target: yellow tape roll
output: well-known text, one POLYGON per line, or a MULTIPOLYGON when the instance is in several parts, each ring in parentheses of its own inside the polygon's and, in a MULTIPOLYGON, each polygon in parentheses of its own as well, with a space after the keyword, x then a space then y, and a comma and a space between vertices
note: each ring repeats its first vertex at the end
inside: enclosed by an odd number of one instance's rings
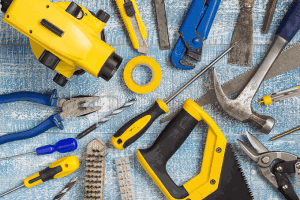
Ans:
POLYGON ((136 93, 142 94, 146 94, 151 92, 155 90, 159 85, 161 81, 162 75, 161 69, 158 63, 153 59, 147 56, 138 56, 129 61, 125 67, 124 72, 124 80, 126 84, 129 89, 136 93), (135 68, 142 65, 146 66, 150 68, 152 73, 152 77, 150 81, 146 84, 145 85, 141 85, 137 83, 133 80, 132 74, 135 68))

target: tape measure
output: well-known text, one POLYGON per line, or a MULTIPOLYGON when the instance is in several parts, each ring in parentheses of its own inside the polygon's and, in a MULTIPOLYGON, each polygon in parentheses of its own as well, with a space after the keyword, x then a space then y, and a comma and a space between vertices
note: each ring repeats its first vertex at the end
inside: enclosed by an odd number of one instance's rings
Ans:
POLYGON ((160 66, 154 59, 147 56, 139 56, 130 60, 125 67, 124 72, 124 80, 128 88, 134 92, 140 94, 146 94, 151 92, 155 90, 159 85, 161 81, 162 75, 161 69, 160 66), (151 79, 148 83, 144 84, 138 84, 138 83, 134 81, 132 74, 135 69, 136 68, 140 66, 146 66, 151 69, 152 74, 152 78, 151 79))

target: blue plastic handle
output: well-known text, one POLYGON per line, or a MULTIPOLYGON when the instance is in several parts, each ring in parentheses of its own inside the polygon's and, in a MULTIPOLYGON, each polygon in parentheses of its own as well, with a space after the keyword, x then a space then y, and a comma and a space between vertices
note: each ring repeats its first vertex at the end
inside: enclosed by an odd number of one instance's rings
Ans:
POLYGON ((291 4, 289 9, 287 13, 285 15, 278 28, 276 32, 276 34, 288 41, 288 42, 291 41, 300 28, 300 0, 294 0, 291 4))
POLYGON ((60 118, 59 114, 54 114, 56 115, 53 115, 43 122, 37 126, 29 130, 22 132, 7 134, 3 136, 0 136, 0 144, 3 144, 9 142, 31 138, 36 136, 46 131, 51 128, 56 126, 60 128, 61 129, 63 129, 63 126, 61 122, 61 118, 60 118))
POLYGON ((57 104, 57 98, 55 98, 57 91, 55 90, 53 90, 51 94, 42 94, 34 92, 17 92, 8 94, 0 95, 0 104, 5 103, 15 102, 18 101, 29 101, 38 103, 50 106, 56 106, 57 104))
POLYGON ((57 145, 49 145, 40 147, 36 149, 36 151, 37 155, 50 154, 56 151, 61 152, 59 153, 64 153, 73 151, 77 149, 77 143, 76 139, 72 138, 69 138, 61 140, 60 141, 55 144, 57 145))

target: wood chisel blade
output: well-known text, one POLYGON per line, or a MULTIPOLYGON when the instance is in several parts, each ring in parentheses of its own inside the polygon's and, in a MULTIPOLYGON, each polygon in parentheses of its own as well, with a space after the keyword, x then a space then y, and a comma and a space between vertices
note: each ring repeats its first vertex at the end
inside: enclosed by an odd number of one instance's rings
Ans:
POLYGON ((228 64, 230 64, 240 66, 245 66, 250 67, 252 63, 253 45, 253 18, 252 9, 254 1, 255 0, 242 0, 243 4, 239 14, 233 35, 232 39, 231 44, 237 43, 236 47, 230 52, 229 51, 228 60, 228 64))
POLYGON ((268 3, 266 10, 265 16, 262 28, 262 33, 268 33, 273 17, 276 7, 276 6, 278 2, 278 0, 269 0, 268 3))
POLYGON ((130 17, 130 21, 132 25, 134 31, 139 45, 139 48, 136 50, 140 53, 150 54, 149 53, 149 51, 148 46, 146 42, 146 41, 143 40, 142 35, 139 28, 138 23, 135 17, 134 15, 134 17, 130 17))
POLYGON ((159 42, 160 50, 165 50, 170 49, 170 45, 168 31, 167 20, 165 6, 164 0, 154 0, 156 13, 157 26, 158 30, 159 42))
MULTIPOLYGON (((265 81, 299 67, 300 65, 300 41, 284 50, 278 57, 275 61, 271 68, 264 79, 265 81)), ((222 85, 222 89, 227 96, 238 93, 247 85, 249 81, 255 73, 259 66, 256 66, 245 72, 237 77, 232 79, 226 83, 222 85)), ((199 98, 195 101, 198 105, 203 106, 217 102, 214 90, 211 90, 206 94, 199 98)), ((160 120, 161 123, 168 121, 174 117, 179 111, 179 109, 160 120)))

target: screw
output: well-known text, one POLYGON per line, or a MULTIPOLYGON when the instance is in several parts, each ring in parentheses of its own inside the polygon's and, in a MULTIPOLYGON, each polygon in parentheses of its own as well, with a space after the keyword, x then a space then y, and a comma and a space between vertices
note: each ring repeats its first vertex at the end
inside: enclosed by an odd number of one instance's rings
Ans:
POLYGON ((283 190, 287 190, 288 189, 288 185, 283 185, 282 188, 283 190))
POLYGON ((216 150, 217 153, 221 153, 222 150, 219 146, 216 150))
POLYGON ((270 157, 269 156, 265 156, 262 158, 262 162, 265 164, 266 164, 270 161, 270 157))
POLYGON ((300 162, 297 162, 296 164, 296 168, 299 169, 300 169, 300 162))
POLYGON ((216 182, 213 178, 210 182, 211 185, 214 185, 216 182))
POLYGON ((283 168, 280 166, 279 166, 275 169, 279 172, 282 172, 283 168))

